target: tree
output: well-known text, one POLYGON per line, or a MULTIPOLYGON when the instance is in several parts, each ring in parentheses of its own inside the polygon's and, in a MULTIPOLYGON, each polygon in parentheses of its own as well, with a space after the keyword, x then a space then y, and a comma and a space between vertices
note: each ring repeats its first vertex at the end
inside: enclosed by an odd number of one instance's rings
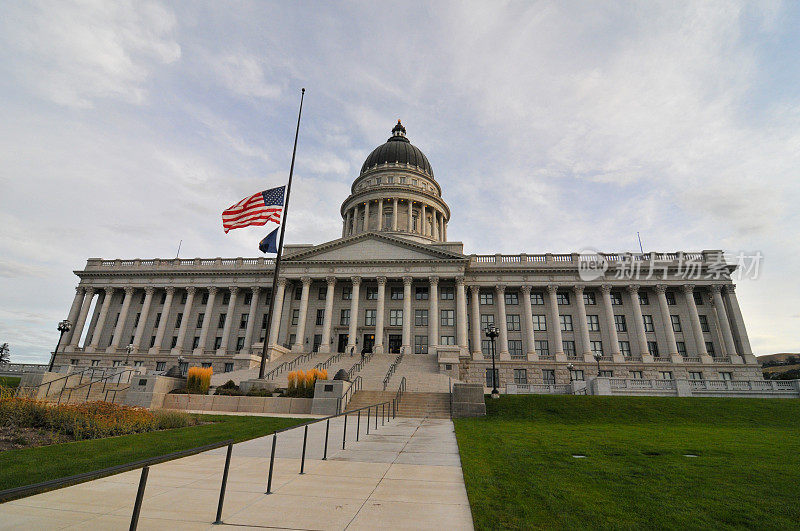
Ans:
POLYGON ((6 364, 10 362, 10 349, 8 343, 3 343, 0 347, 0 364, 6 364))

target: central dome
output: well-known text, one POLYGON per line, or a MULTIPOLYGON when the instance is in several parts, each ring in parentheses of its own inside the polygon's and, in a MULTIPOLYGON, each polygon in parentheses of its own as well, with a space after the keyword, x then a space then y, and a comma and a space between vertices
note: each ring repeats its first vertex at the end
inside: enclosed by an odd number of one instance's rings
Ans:
POLYGON ((362 174, 373 167, 385 164, 399 163, 413 166, 433 178, 433 170, 426 156, 422 153, 420 149, 410 143, 406 136, 406 130, 399 120, 392 130, 392 135, 383 145, 379 146, 372 151, 365 161, 360 172, 362 174))

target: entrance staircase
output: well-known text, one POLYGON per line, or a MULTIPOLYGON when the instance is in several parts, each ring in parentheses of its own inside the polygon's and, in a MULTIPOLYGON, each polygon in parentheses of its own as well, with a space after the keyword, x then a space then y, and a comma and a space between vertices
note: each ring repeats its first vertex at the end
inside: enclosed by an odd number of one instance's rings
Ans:
MULTIPOLYGON (((450 418, 450 398, 449 393, 405 392, 402 396, 397 413, 398 417, 417 418, 450 418)), ((395 397, 395 391, 382 391, 362 390, 355 393, 347 406, 346 410, 353 410, 370 405, 387 401, 391 402, 395 397)))

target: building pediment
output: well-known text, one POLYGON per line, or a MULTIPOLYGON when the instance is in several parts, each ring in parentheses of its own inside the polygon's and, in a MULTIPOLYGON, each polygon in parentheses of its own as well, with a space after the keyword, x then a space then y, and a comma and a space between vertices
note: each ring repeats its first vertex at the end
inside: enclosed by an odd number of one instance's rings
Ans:
POLYGON ((373 233, 365 233, 332 241, 295 252, 285 258, 286 262, 301 262, 305 261, 326 262, 370 261, 374 262, 391 261, 438 261, 469 260, 464 255, 391 236, 373 233))

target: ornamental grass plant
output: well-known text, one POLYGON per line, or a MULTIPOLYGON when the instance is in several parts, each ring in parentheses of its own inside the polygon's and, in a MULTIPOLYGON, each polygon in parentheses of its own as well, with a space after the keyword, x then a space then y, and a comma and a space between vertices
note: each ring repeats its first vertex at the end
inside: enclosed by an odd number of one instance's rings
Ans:
POLYGON ((192 367, 188 369, 187 384, 187 391, 191 394, 208 394, 210 386, 211 378, 214 370, 210 367, 206 368, 196 367, 192 367))

